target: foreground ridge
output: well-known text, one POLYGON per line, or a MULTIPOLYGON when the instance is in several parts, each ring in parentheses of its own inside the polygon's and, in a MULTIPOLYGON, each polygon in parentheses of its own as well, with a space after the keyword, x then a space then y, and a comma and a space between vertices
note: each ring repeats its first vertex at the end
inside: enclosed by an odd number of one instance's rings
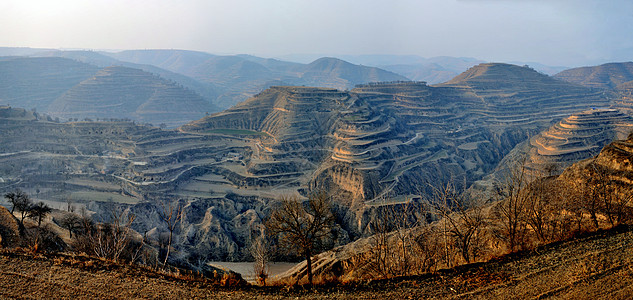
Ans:
POLYGON ((93 259, 84 256, 31 254, 6 250, 0 251, 0 279, 3 283, 0 296, 8 298, 61 298, 88 299, 147 298, 264 299, 276 299, 288 297, 300 297, 308 299, 326 299, 445 298, 493 299, 522 298, 553 298, 588 299, 605 298, 624 299, 633 292, 633 229, 629 226, 620 226, 613 229, 600 231, 571 240, 542 246, 535 250, 511 254, 488 262, 466 265, 425 275, 364 282, 332 283, 318 286, 314 289, 299 288, 287 288, 282 286, 264 287, 224 287, 202 280, 194 280, 163 275, 145 269, 93 259))

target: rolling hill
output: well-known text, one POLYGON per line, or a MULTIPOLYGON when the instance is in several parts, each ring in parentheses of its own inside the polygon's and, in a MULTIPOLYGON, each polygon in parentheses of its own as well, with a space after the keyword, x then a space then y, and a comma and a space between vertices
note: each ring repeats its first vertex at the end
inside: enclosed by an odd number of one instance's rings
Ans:
POLYGON ((200 118, 214 107, 197 94, 174 83, 138 69, 123 67, 108 67, 97 72, 94 77, 83 81, 67 91, 53 102, 48 109, 48 114, 65 119, 72 118, 126 118, 154 124, 165 124, 170 127, 181 125, 189 120, 200 118))
POLYGON ((10 104, 16 107, 21 107, 30 109, 34 108, 39 111, 46 112, 50 104, 69 89, 97 73, 99 68, 91 65, 68 59, 52 57, 48 58, 4 57, 0 59, 0 104, 10 104))
POLYGON ((554 75, 555 78, 578 84, 589 87, 608 89, 612 89, 623 83, 633 80, 633 62, 624 62, 620 63, 609 63, 597 66, 575 68, 563 71, 554 75))
MULTIPOLYGON (((203 83, 179 73, 175 72, 152 65, 146 64, 141 64, 119 60, 110 56, 112 54, 108 52, 84 51, 71 51, 49 50, 47 51, 41 51, 31 55, 35 57, 62 57, 82 62, 103 68, 113 66, 121 66, 138 69, 142 70, 149 73, 156 74, 162 78, 176 82, 199 94, 208 102, 213 104, 218 95, 217 87, 210 83, 203 83)), ((157 60, 150 57, 145 60, 153 61, 157 60)), ((217 108, 212 111, 218 111, 221 109, 217 108)))
POLYGON ((215 56, 204 52, 202 52, 183 50, 165 50, 157 49, 155 50, 130 50, 113 53, 107 52, 103 52, 103 54, 114 58, 120 61, 144 65, 150 65, 177 73, 184 74, 190 73, 192 69, 215 56))

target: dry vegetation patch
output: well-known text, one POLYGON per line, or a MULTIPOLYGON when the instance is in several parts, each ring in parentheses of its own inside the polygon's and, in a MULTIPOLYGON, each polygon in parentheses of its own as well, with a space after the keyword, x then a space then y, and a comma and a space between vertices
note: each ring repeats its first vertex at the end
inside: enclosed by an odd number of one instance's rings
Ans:
POLYGON ((312 289, 305 286, 288 287, 284 286, 262 287, 245 286, 237 287, 224 287, 218 282, 182 274, 164 274, 145 268, 96 259, 83 255, 56 254, 47 256, 24 252, 3 250, 0 254, 0 280, 3 284, 0 294, 0 298, 37 299, 45 298, 108 299, 114 298, 215 299, 278 299, 299 297, 303 299, 412 299, 430 298, 497 299, 519 298, 626 299, 633 291, 633 227, 621 226, 614 229, 592 233, 570 241, 549 244, 530 251, 520 252, 494 259, 488 262, 465 265, 418 276, 401 277, 381 280, 323 284, 312 289))

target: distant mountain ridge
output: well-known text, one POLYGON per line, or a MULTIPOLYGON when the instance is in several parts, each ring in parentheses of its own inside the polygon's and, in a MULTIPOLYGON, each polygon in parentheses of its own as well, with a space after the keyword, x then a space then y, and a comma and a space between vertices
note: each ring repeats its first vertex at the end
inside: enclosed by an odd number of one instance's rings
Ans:
MULTIPOLYGON (((386 70, 394 72, 415 81, 425 81, 430 84, 437 84, 446 82, 473 66, 486 61, 469 57, 460 57, 440 56, 427 58, 415 55, 325 55, 339 58, 354 64, 377 67, 386 70)), ((510 61, 505 63, 517 65, 527 65, 547 75, 552 75, 568 68, 560 66, 550 66, 534 62, 524 62, 510 61)), ((303 63, 308 63, 318 58, 318 55, 303 55, 302 54, 281 56, 280 58, 303 63)))
POLYGON ((107 54, 115 58, 135 63, 147 63, 173 71, 195 79, 200 82, 212 84, 220 90, 216 103, 223 108, 228 108, 271 86, 288 85, 301 85, 334 88, 343 90, 352 88, 357 84, 370 82, 408 80, 405 76, 374 67, 356 65, 336 58, 326 57, 320 58, 308 64, 295 63, 272 59, 266 59, 248 55, 230 55, 224 56, 212 55, 201 52, 174 50, 131 50, 118 53, 107 54))
POLYGON ((623 62, 619 63, 608 63, 597 66, 576 68, 565 70, 553 76, 558 79, 589 87, 608 89, 614 89, 619 85, 633 80, 633 62, 623 62))
MULTIPOLYGON (((65 51, 46 49, 22 48, 0 48, 0 53, 24 55, 21 59, 32 63, 38 61, 44 63, 46 58, 58 58, 58 63, 64 58, 71 60, 66 62, 65 72, 80 71, 79 67, 72 68, 69 64, 76 64, 91 70, 83 73, 61 75, 54 78, 37 78, 38 70, 24 67, 20 72, 10 71, 11 66, 1 75, 7 76, 5 94, 0 89, 0 100, 18 107, 34 108, 46 113, 49 105, 69 89, 80 82, 88 78, 102 68, 113 66, 120 66, 142 70, 175 82, 200 95, 210 104, 198 113, 210 113, 220 111, 219 107, 228 108, 271 86, 300 85, 329 87, 343 90, 352 89, 355 85, 369 82, 409 80, 406 77, 374 67, 359 66, 334 58, 321 58, 309 64, 294 63, 245 55, 218 56, 202 52, 181 50, 129 50, 115 53, 79 50, 65 51), (43 84, 31 84, 32 90, 20 90, 20 82, 32 77, 43 84), (52 87, 60 80, 71 75, 76 78, 52 87), (41 99, 47 93, 53 93, 41 99)), ((55 114, 59 116, 71 114, 76 118, 95 117, 95 114, 83 115, 70 113, 70 105, 63 109, 56 103, 55 114)), ((18 57, 5 57, 1 63, 18 60, 18 57)), ((125 116, 141 116, 130 110, 125 116)), ((199 118, 199 114, 195 118, 174 123, 182 123, 199 118)), ((124 117, 122 116, 103 116, 104 117, 124 117)), ((135 119, 141 121, 146 119, 135 119)))
POLYGON ((104 52, 103 54, 117 59, 121 61, 125 61, 138 64, 151 65, 167 70, 178 73, 185 74, 189 73, 191 69, 201 64, 205 61, 215 56, 204 52, 181 50, 130 50, 113 53, 104 52))

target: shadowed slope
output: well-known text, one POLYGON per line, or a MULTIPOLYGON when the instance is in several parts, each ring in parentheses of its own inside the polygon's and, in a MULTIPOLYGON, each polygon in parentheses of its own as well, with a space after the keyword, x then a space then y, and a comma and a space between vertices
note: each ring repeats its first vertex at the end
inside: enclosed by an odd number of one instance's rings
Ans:
POLYGON ((53 115, 64 118, 127 118, 155 124, 164 123, 170 126, 177 126, 190 120, 199 118, 212 108, 210 104, 193 92, 161 78, 137 69, 122 67, 108 67, 98 72, 93 78, 86 80, 69 90, 51 104, 48 111, 53 115))
POLYGON ((36 58, 14 57, 4 57, 0 59, 0 104, 4 105, 9 104, 15 107, 23 107, 29 109, 34 108, 40 111, 46 111, 48 105, 65 92, 82 81, 91 77, 98 71, 97 67, 83 63, 68 59, 60 58, 36 58))

